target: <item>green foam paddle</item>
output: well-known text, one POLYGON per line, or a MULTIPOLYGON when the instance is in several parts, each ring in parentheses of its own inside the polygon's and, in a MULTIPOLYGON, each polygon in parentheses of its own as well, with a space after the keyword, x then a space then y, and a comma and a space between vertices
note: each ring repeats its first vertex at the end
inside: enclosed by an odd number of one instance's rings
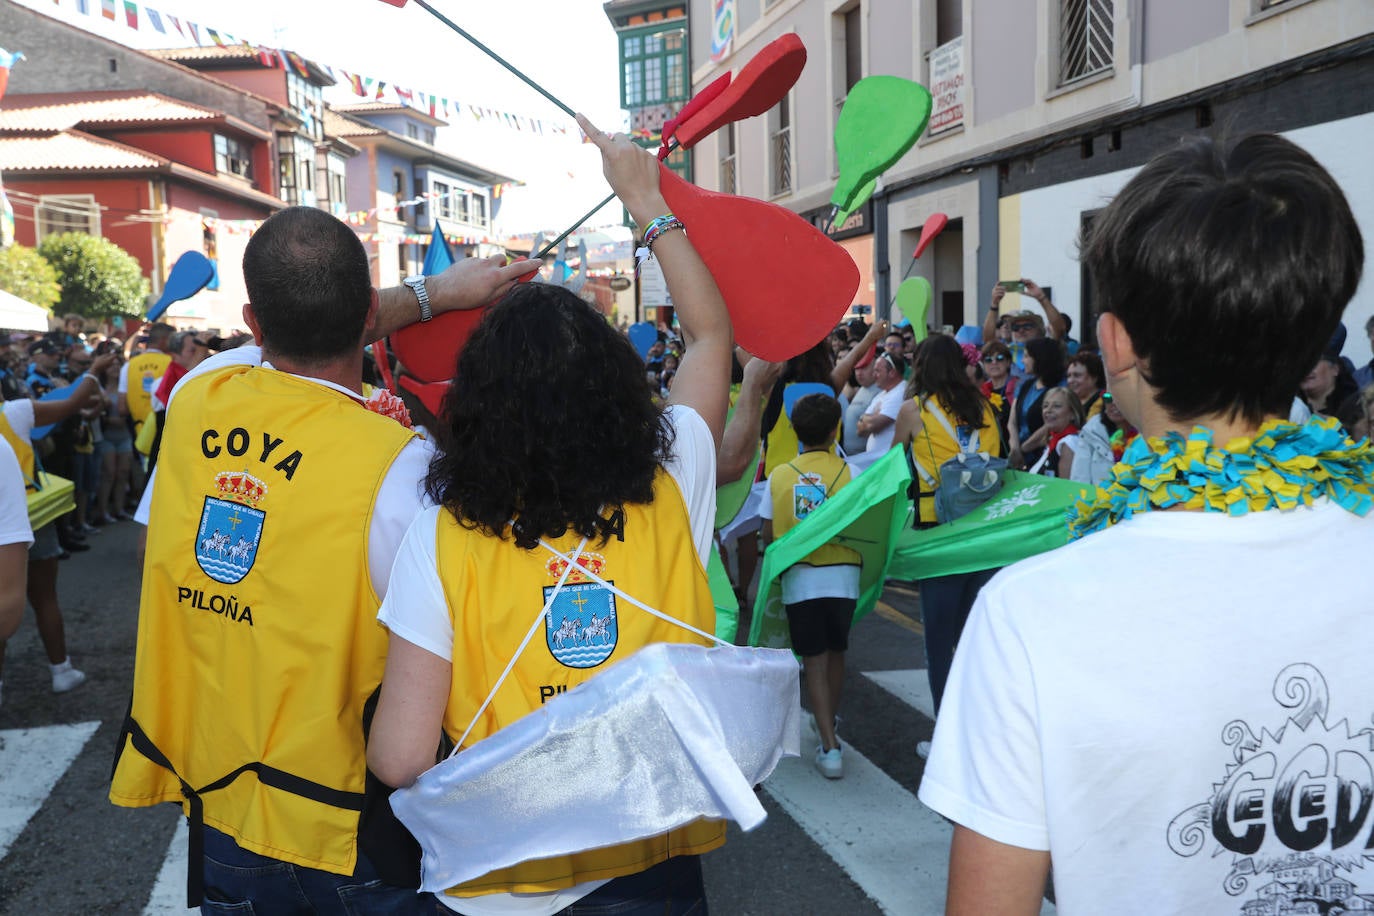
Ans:
POLYGON ((852 213, 864 204, 871 196, 876 186, 876 176, 857 192, 853 202, 849 208, 839 210, 832 223, 836 227, 842 226, 852 213))
POLYGON ((910 322, 916 343, 926 338, 926 320, 932 297, 932 286, 925 277, 916 276, 906 280, 899 286, 896 297, 896 303, 905 318, 910 322))
POLYGON ((864 203, 872 192, 876 178, 908 152, 926 128, 933 106, 932 94, 924 87, 912 81, 892 76, 878 75, 863 78, 851 89, 841 111, 835 131, 835 141, 840 177, 830 203, 840 211, 852 212, 864 203))

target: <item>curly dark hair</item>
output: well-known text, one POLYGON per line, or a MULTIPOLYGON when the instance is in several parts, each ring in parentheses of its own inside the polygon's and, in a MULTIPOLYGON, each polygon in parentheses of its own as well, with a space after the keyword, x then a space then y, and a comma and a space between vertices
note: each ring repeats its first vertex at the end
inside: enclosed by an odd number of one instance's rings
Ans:
POLYGON ((565 288, 532 282, 518 285, 483 317, 458 359, 455 377, 444 404, 438 439, 439 450, 425 480, 429 496, 449 510, 464 527, 498 537, 511 536, 520 548, 533 549, 541 538, 558 538, 571 531, 603 544, 618 531, 621 506, 648 503, 653 501, 653 479, 672 448, 672 434, 652 396, 643 363, 631 344, 598 313, 565 288))

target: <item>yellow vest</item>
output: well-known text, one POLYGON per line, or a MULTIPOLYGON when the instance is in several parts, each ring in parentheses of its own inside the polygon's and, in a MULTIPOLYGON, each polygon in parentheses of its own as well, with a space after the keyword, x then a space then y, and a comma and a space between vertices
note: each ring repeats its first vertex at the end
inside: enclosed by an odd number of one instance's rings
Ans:
MULTIPOLYGON (((799 456, 800 444, 785 409, 780 412, 774 427, 768 432, 765 442, 764 479, 768 478, 778 466, 785 464, 799 456)), ((843 432, 843 416, 837 427, 837 432, 843 432)), ((831 454, 838 454, 833 443, 829 450, 831 454)))
MULTIPOLYGON (((911 445, 912 459, 933 478, 938 487, 940 480, 940 466, 951 459, 961 450, 960 444, 950 437, 944 426, 931 410, 927 400, 920 400, 920 416, 922 428, 915 436, 911 445)), ((990 403, 984 403, 983 426, 978 430, 980 451, 995 455, 1001 455, 1001 442, 995 411, 990 403)), ((936 523, 934 492, 921 480, 920 484, 919 521, 936 523)), ((960 424, 955 416, 941 406, 950 424, 958 431, 960 424)))
POLYGON ((156 382, 165 372, 172 359, 169 355, 158 351, 145 351, 129 359, 127 366, 127 386, 126 401, 129 413, 138 429, 151 411, 151 399, 156 382))
MULTIPOLYGON (((338 874, 352 874, 357 858, 357 831, 365 784, 363 705, 381 681, 388 637, 375 618, 380 602, 370 582, 367 543, 373 508, 386 471, 413 434, 391 420, 369 412, 347 395, 276 370, 239 366, 212 372, 186 382, 167 418, 151 510, 139 621, 131 722, 132 744, 122 742, 109 797, 118 805, 135 807, 182 800, 181 779, 200 794, 204 823, 230 835, 244 848, 273 858, 338 874), (245 766, 252 767, 221 787, 203 790, 245 766)), ((182 803, 194 824, 196 807, 182 803)))
POLYGON ((0 434, 11 446, 17 458, 26 483, 26 489, 32 490, 35 477, 35 454, 31 442, 18 435, 0 409, 0 434))
MULTIPOLYGON (((815 451, 804 453, 779 468, 769 479, 774 537, 780 537, 831 496, 850 482, 851 475, 847 462, 830 452, 815 451)), ((862 556, 851 548, 836 544, 824 544, 798 563, 813 566, 862 565, 862 556)))
MULTIPOLYGON (((437 521, 436 560, 455 634, 451 689, 444 717, 444 732, 457 741, 505 667, 563 571, 563 562, 541 546, 527 552, 504 540, 465 529, 446 511, 437 521)), ((708 644, 705 640, 617 599, 603 587, 573 573, 557 597, 541 632, 530 642, 468 738, 471 744, 539 708, 543 702, 588 680, 604 665, 614 663, 647 644, 662 642, 708 644)), ((660 470, 652 504, 624 507, 624 541, 612 537, 604 547, 590 540, 583 553, 587 568, 638 600, 709 633, 714 631, 714 609, 706 573, 694 546, 684 501, 672 477, 660 470)), ((498 870, 447 891, 455 897, 502 892, 535 893, 567 888, 583 882, 638 873, 672 856, 701 854, 724 843, 723 822, 700 820, 680 829, 646 840, 564 856, 541 859, 498 870)), ((571 535, 549 543, 565 555, 571 557, 581 538, 571 535)))

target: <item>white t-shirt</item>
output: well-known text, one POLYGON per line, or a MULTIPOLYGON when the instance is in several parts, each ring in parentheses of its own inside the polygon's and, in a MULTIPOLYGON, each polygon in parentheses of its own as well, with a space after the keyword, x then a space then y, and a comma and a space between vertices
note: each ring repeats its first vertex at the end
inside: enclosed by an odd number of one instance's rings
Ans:
POLYGON ((1003 570, 981 591, 964 630, 946 690, 919 798, 957 823, 1002 843, 1051 852, 1058 909, 1064 915, 1103 913, 1284 913, 1295 900, 1374 900, 1374 879, 1365 848, 1374 827, 1374 754, 1369 733, 1374 694, 1368 647, 1374 644, 1374 604, 1359 577, 1374 555, 1374 518, 1361 518, 1323 499, 1310 508, 1245 514, 1154 511, 1003 570))
POLYGON ((29 522, 25 482, 18 460, 8 441, 0 436, 0 546, 20 543, 31 544, 34 540, 29 522))
MULTIPOLYGON (((423 481, 434 449, 429 443, 417 438, 408 443, 393 462, 382 482, 372 516, 368 545, 369 573, 374 588, 380 596, 385 597, 394 558, 407 529, 420 511, 433 504, 424 491, 423 481)), ((184 383, 202 373, 239 365, 273 367, 263 363, 261 347, 246 345, 218 353, 204 360, 179 380, 169 396, 169 408, 184 383)), ((141 524, 147 526, 157 470, 155 466, 134 517, 141 524)), ((326 380, 301 376, 306 380, 343 393, 363 402, 358 394, 326 380)))
MULTIPOLYGON (((437 573, 436 548, 437 515, 443 507, 430 507, 420 514, 405 536, 391 573, 392 587, 380 608, 379 621, 396 635, 452 663, 454 635, 447 602, 437 573)), ((692 408, 674 404, 665 410, 665 420, 675 428, 673 454, 664 467, 682 492, 698 556, 704 567, 709 557, 714 526, 716 444, 705 421, 692 408)), ((556 892, 533 894, 490 894, 472 898, 455 898, 442 894, 435 895, 448 907, 467 916, 551 916, 607 883, 603 880, 587 882, 556 892)))
POLYGON ((877 392, 864 415, 880 415, 889 417, 894 421, 884 429, 867 437, 867 452, 886 453, 893 441, 895 434, 895 423, 905 396, 905 383, 899 382, 891 390, 877 392))
POLYGON ((27 397, 3 402, 3 414, 17 437, 27 440, 31 435, 36 423, 33 401, 27 397))

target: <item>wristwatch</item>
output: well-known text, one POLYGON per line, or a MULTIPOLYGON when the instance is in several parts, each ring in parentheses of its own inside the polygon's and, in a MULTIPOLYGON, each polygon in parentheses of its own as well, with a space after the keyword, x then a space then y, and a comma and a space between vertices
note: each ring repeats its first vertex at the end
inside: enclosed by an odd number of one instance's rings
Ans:
POLYGON ((432 318, 430 299, 425 284, 426 277, 422 275, 415 275, 404 278, 402 282, 414 292, 419 303, 421 322, 429 322, 432 318))

